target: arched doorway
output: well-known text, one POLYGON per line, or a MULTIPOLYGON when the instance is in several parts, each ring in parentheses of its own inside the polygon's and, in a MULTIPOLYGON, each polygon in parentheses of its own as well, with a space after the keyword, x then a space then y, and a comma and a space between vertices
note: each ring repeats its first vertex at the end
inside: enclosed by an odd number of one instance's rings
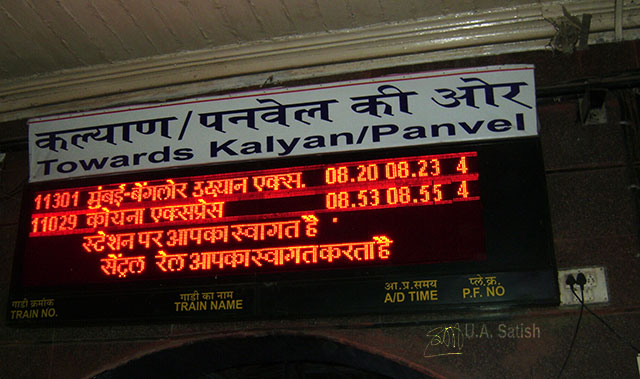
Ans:
POLYGON ((167 378, 324 378, 426 378, 430 378, 427 374, 417 371, 392 360, 329 339, 312 336, 275 335, 269 336, 216 338, 195 342, 149 354, 97 375, 100 379, 150 377, 167 378))

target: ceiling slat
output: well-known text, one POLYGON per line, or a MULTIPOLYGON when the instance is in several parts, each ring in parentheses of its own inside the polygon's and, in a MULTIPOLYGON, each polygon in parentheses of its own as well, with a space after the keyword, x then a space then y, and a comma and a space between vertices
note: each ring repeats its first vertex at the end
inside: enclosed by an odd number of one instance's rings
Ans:
POLYGON ((326 31, 326 26, 319 9, 317 2, 305 0, 281 0, 288 10, 298 33, 314 33, 326 31))
MULTIPOLYGON (((65 68, 72 67, 77 65, 77 61, 73 56, 72 57, 59 40, 52 35, 38 15, 32 10, 26 2, 22 1, 15 1, 13 2, 3 2, 2 5, 13 21, 7 27, 15 26, 12 31, 4 37, 7 42, 18 54, 22 58, 32 62, 43 61, 42 66, 48 67, 47 71, 53 71, 65 68)), ((38 66, 30 66, 34 68, 38 66)))
POLYGON ((265 32, 272 36, 284 36, 288 34, 298 32, 295 28, 294 22, 289 14, 283 3, 277 0, 273 1, 261 1, 250 1, 255 10, 258 15, 260 23, 264 28, 265 32))
POLYGON ((348 6, 354 16, 356 24, 356 27, 361 25, 374 24, 384 22, 385 16, 381 8, 378 0, 348 0, 348 6))
POLYGON ((193 21, 202 35, 207 46, 226 45, 232 44, 236 42, 235 37, 225 25, 225 21, 222 12, 216 6, 214 2, 210 0, 192 0, 187 3, 183 2, 186 7, 190 17, 193 21))
POLYGON ((229 26, 234 34, 240 37, 240 42, 249 42, 251 41, 267 39, 269 36, 259 23, 248 0, 237 0, 231 1, 217 0, 218 3, 228 19, 229 26))
POLYGON ((144 36, 158 53, 163 54, 173 51, 180 50, 183 43, 175 33, 176 25, 171 23, 152 1, 148 0, 136 0, 138 1, 126 3, 122 5, 126 10, 132 20, 140 31, 144 31, 144 36))
POLYGON ((62 2, 53 2, 43 1, 38 3, 38 7, 37 11, 54 35, 54 36, 63 41, 69 52, 85 65, 90 65, 103 63, 108 59, 102 49, 98 47, 100 41, 90 39, 87 28, 79 23, 76 17, 71 14, 62 2))
MULTIPOLYGON (((0 76, 7 76, 11 74, 16 72, 21 65, 28 65, 29 63, 17 55, 17 53, 6 44, 6 41, 0 39, 0 56, 2 57, 3 63, 0 67, 0 76)), ((5 20, 0 14, 0 23, 4 22, 5 20)))
POLYGON ((383 12, 389 21, 397 21, 405 19, 415 19, 417 15, 416 10, 411 1, 379 0, 380 6, 383 12))
POLYGON ((88 45, 85 52, 93 51, 96 57, 100 59, 97 64, 114 62, 113 61, 118 59, 113 54, 116 50, 110 47, 113 36, 108 34, 104 35, 95 32, 105 30, 103 23, 100 19, 95 16, 95 9, 90 8, 90 2, 79 2, 73 1, 69 2, 63 1, 58 1, 59 6, 73 23, 80 32, 88 45))
POLYGON ((85 29, 90 39, 97 42, 96 43, 104 52, 107 59, 106 63, 127 59, 131 56, 125 45, 125 41, 121 39, 114 29, 114 25, 102 16, 101 12, 95 7, 94 2, 76 1, 66 1, 65 7, 76 19, 79 24, 85 29))
POLYGON ((324 23, 329 30, 336 30, 348 27, 353 27, 354 17, 349 9, 347 0, 316 0, 320 13, 324 19, 324 23))
POLYGON ((87 65, 91 63, 84 57, 84 52, 87 48, 82 41, 86 40, 83 35, 73 28, 74 24, 56 3, 48 2, 39 2, 37 7, 29 0, 24 1, 37 16, 45 27, 48 35, 59 42, 70 57, 77 61, 74 65, 78 63, 82 65, 87 65))
POLYGON ((99 17, 103 19, 105 23, 121 43, 123 48, 127 53, 130 59, 147 56, 151 56, 156 53, 156 49, 149 41, 149 37, 145 34, 146 32, 136 25, 130 13, 125 9, 121 3, 113 1, 94 1, 93 4, 99 17))
MULTIPOLYGON (((134 13, 135 18, 141 19, 147 15, 149 11, 149 7, 153 7, 157 15, 160 15, 166 31, 171 33, 179 45, 175 50, 181 51, 198 49, 207 44, 201 32, 198 30, 198 26, 194 21, 187 10, 184 4, 179 1, 149 0, 147 1, 135 1, 136 7, 134 13)), ((161 36, 164 34, 162 30, 153 29, 154 34, 161 36)))

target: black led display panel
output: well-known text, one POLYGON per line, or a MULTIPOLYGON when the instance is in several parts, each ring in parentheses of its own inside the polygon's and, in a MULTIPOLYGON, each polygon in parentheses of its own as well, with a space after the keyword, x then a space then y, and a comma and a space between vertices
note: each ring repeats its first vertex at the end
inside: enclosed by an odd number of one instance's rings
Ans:
POLYGON ((284 159, 48 183, 28 186, 25 191, 7 321, 17 325, 85 321, 106 322, 118 320, 207 320, 410 311, 501 304, 533 304, 557 302, 552 245, 541 151, 536 137, 509 141, 338 154, 294 159, 284 159))

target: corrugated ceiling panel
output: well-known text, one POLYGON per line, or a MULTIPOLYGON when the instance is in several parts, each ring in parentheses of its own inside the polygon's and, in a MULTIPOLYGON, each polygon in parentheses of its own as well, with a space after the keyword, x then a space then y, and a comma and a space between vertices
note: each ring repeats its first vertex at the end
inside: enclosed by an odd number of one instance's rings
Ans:
POLYGON ((125 43, 117 33, 115 29, 117 27, 111 22, 109 14, 105 17, 99 9, 92 2, 78 1, 70 1, 62 4, 85 32, 88 39, 94 43, 98 50, 102 51, 102 55, 106 57, 105 63, 123 60, 131 56, 132 52, 127 50, 125 43))
POLYGON ((157 53, 157 48, 153 45, 147 31, 143 30, 131 13, 129 9, 124 7, 123 3, 112 1, 98 1, 93 4, 100 18, 104 19, 106 24, 122 44, 123 49, 128 53, 130 59, 152 55, 157 53))
POLYGON ((3 36, 6 42, 18 56, 25 60, 24 66, 15 68, 21 72, 26 72, 27 75, 37 72, 42 66, 51 71, 65 67, 71 67, 79 64, 78 60, 72 56, 59 39, 55 38, 41 19, 26 2, 16 1, 1 4, 4 10, 10 16, 11 20, 6 26, 13 27, 8 34, 3 36))
POLYGON ((269 36, 257 18, 255 13, 256 11, 254 7, 253 8, 248 0, 236 0, 232 2, 217 0, 220 5, 222 11, 226 16, 228 20, 228 26, 231 30, 233 34, 238 36, 240 43, 258 40, 267 39, 269 36))
POLYGON ((257 22, 262 26, 267 34, 273 36, 283 36, 296 31, 293 21, 289 15, 289 11, 281 1, 249 1, 253 7, 257 22))
POLYGON ((322 32, 326 30, 326 27, 318 6, 317 2, 313 1, 297 0, 281 0, 286 6, 287 11, 294 23, 296 32, 304 34, 322 32))
POLYGON ((199 49, 206 45, 206 41, 203 35, 199 30, 197 24, 188 11, 184 4, 179 1, 161 1, 146 0, 137 2, 133 11, 136 19, 150 18, 157 17, 161 19, 164 27, 157 29, 152 29, 151 35, 163 38, 174 38, 178 45, 173 49, 179 51, 192 50, 199 49))
MULTIPOLYGON (((67 69, 81 69, 93 66, 190 51, 215 50, 224 47, 225 54, 237 45, 261 45, 268 40, 328 33, 362 30, 368 26, 430 18, 438 23, 455 20, 459 12, 477 12, 487 14, 487 9, 501 9, 534 4, 551 4, 557 8, 563 3, 579 4, 581 0, 561 0, 544 2, 540 0, 404 0, 109 0, 89 1, 67 0, 13 0, 0 2, 0 81, 45 74, 67 69)), ((606 1, 614 5, 614 0, 606 1)))
POLYGON ((355 17, 348 6, 347 0, 316 0, 321 14, 325 24, 329 30, 336 30, 342 28, 348 28, 354 26, 355 17))

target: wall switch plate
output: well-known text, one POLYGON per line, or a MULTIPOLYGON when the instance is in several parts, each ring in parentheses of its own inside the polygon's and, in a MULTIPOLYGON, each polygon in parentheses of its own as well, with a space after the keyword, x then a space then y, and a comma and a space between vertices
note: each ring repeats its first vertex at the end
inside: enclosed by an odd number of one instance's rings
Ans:
MULTIPOLYGON (((575 279, 580 272, 586 276, 586 283, 584 286, 584 300, 585 304, 590 304, 605 303, 609 301, 607 284, 604 267, 585 267, 581 268, 564 269, 558 271, 558 281, 560 292, 560 299, 561 305, 580 305, 579 301, 572 292, 570 286, 566 283, 567 277, 571 274, 575 279)), ((581 296, 580 286, 575 283, 574 288, 577 295, 581 296)))

